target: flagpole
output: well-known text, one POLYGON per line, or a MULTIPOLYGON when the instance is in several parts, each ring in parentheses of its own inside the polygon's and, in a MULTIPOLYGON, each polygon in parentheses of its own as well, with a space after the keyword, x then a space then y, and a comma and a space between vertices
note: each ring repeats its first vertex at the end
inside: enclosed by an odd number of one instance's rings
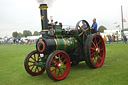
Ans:
POLYGON ((122 21, 121 19, 122 23, 122 33, 124 34, 123 30, 124 32, 124 28, 123 19, 123 7, 121 5, 121 13, 122 21))

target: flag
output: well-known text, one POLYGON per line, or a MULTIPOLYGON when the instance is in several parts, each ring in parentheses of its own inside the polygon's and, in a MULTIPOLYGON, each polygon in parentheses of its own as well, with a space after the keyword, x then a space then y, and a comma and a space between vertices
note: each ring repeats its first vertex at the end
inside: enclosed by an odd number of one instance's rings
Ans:
POLYGON ((117 24, 117 22, 112 23, 115 24, 117 24))
POLYGON ((124 20, 123 18, 123 22, 126 22, 125 18, 124 20))

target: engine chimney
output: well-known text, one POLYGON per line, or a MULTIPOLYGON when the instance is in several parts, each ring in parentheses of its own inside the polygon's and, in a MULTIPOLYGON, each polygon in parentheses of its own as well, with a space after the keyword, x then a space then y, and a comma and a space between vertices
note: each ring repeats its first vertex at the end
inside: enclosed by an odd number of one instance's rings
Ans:
POLYGON ((40 4, 40 5, 39 9, 40 7, 41 19, 42 30, 41 33, 43 35, 48 34, 48 25, 47 12, 47 8, 48 8, 47 4, 40 4))

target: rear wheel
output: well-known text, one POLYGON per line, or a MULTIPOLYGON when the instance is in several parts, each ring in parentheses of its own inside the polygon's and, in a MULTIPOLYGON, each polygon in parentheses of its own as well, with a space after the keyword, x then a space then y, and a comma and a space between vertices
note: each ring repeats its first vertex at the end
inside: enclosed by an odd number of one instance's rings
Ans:
POLYGON ((99 35, 97 34, 92 34, 88 36, 86 41, 85 44, 84 48, 85 50, 85 59, 88 66, 92 68, 97 68, 102 66, 104 62, 105 58, 105 46, 103 38, 99 35))
POLYGON ((68 55, 66 55, 68 54, 63 51, 56 50, 58 51, 55 51, 49 55, 49 56, 46 63, 46 70, 49 77, 55 81, 61 80, 65 78, 68 74, 70 69, 70 60, 68 55))
POLYGON ((45 67, 41 68, 43 67, 38 67, 34 64, 37 62, 41 62, 41 59, 39 54, 36 50, 31 52, 26 56, 24 63, 25 71, 26 69, 27 73, 33 76, 39 75, 43 73, 45 71, 45 67))

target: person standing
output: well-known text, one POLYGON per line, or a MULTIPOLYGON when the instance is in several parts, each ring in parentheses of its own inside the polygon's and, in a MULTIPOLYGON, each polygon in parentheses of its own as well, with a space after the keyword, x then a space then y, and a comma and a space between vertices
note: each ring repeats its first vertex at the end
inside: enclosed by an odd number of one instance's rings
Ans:
POLYGON ((87 25, 83 19, 81 28, 85 30, 86 28, 87 30, 87 25))
POLYGON ((112 41, 114 44, 114 35, 112 35, 112 41))
POLYGON ((118 42, 118 34, 117 36, 117 44, 118 42))
POLYGON ((126 44, 127 43, 127 39, 125 35, 123 36, 124 40, 124 44, 126 44))
POLYGON ((93 22, 91 29, 92 33, 97 33, 97 28, 96 17, 95 19, 94 17, 93 22))
POLYGON ((105 35, 104 34, 104 41, 106 45, 107 39, 105 35))

